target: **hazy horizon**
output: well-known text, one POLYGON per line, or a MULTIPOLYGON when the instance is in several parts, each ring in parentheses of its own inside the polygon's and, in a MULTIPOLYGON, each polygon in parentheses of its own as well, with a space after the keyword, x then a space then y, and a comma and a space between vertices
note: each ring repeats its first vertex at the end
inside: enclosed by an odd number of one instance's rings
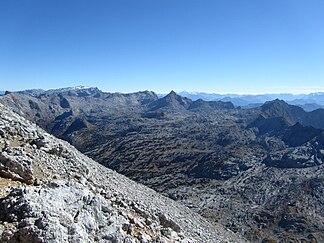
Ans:
POLYGON ((16 92, 28 90, 42 90, 46 91, 51 90, 55 90, 73 88, 97 88, 102 91, 104 92, 117 93, 131 93, 147 91, 151 91, 157 94, 162 95, 166 95, 170 93, 172 91, 176 92, 177 94, 181 93, 196 94, 208 94, 213 95, 211 94, 226 95, 278 95, 285 95, 285 94, 298 96, 299 95, 308 95, 316 93, 324 93, 323 91, 303 92, 296 93, 292 92, 280 92, 274 93, 274 92, 252 93, 240 93, 228 92, 198 91, 178 90, 170 89, 165 92, 160 92, 153 90, 146 89, 140 90, 136 90, 128 92, 114 91, 108 90, 104 90, 99 87, 95 86, 94 86, 75 85, 77 86, 69 86, 45 89, 43 88, 34 88, 32 87, 24 89, 14 90, 0 90, 0 92, 4 92, 7 91, 12 92, 16 92))

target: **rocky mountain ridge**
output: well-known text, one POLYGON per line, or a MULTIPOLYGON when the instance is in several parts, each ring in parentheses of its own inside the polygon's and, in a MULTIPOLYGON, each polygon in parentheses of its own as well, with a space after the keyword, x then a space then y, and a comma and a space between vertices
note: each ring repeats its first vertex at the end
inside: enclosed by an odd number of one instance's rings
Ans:
POLYGON ((0 153, 1 196, 0 201, 0 242, 64 242, 68 241, 89 242, 245 242, 219 224, 212 225, 198 215, 170 199, 161 196, 152 190, 136 183, 98 164, 82 154, 70 145, 46 133, 41 129, 0 104, 0 134, 1 138, 0 153), (15 183, 19 184, 13 188, 9 186, 15 183))
POLYGON ((39 96, 18 93, 12 93, 2 97, 0 101, 53 134, 70 142, 80 150, 98 162, 156 190, 171 198, 180 202, 213 222, 219 222, 255 242, 269 242, 273 241, 288 242, 294 241, 321 242, 324 238, 323 233, 323 173, 324 151, 323 118, 321 110, 314 112, 308 112, 279 100, 269 102, 260 107, 248 109, 235 108, 232 103, 220 102, 193 101, 179 96, 173 92, 161 98, 149 91, 127 94, 112 94, 98 91, 84 96, 59 92, 54 94, 46 93, 39 96))

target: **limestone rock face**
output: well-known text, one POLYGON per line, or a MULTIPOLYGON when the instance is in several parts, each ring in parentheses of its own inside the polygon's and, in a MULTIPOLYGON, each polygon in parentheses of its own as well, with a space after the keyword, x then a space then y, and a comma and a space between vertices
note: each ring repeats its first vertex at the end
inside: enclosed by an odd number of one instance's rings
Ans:
POLYGON ((154 191, 100 165, 82 154, 69 144, 54 137, 0 104, 0 176, 0 242, 149 242, 246 242, 226 228, 218 224, 211 224, 188 208, 160 195, 154 191))

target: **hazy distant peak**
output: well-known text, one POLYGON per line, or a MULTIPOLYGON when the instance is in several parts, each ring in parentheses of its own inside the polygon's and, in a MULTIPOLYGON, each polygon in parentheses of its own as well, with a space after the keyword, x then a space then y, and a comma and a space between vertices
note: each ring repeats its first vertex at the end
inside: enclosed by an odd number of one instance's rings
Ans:
POLYGON ((255 106, 255 104, 261 104, 276 99, 283 100, 286 102, 303 107, 307 104, 316 104, 311 107, 308 107, 308 110, 313 110, 319 107, 324 106, 324 92, 319 92, 307 94, 280 93, 256 94, 220 94, 216 93, 196 92, 192 92, 182 91, 177 94, 189 98, 194 101, 200 99, 208 101, 217 101, 219 100, 232 102, 235 106, 248 107, 255 106))
POLYGON ((88 89, 92 87, 88 86, 85 86, 79 85, 81 86, 75 86, 74 89, 88 89))
POLYGON ((96 90, 101 91, 96 87, 83 86, 79 85, 81 86, 70 87, 55 89, 51 89, 47 91, 50 92, 58 92, 73 91, 88 90, 96 90))
POLYGON ((76 87, 70 87, 54 89, 45 90, 41 89, 30 89, 16 92, 22 94, 27 94, 33 96, 37 96, 45 94, 57 94, 70 92, 70 94, 80 94, 80 92, 94 93, 101 92, 97 87, 78 86, 74 86, 76 87))

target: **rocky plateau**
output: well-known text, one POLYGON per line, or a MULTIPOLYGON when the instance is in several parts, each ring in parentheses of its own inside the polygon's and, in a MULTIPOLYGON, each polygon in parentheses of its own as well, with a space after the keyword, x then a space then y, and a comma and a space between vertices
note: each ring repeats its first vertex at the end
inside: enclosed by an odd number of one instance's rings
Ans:
POLYGON ((0 105, 0 211, 0 242, 246 242, 240 237, 219 224, 212 224, 186 207, 97 163, 81 153, 69 144, 54 137, 1 104, 0 105))
MULTIPOLYGON (((184 205, 180 211, 188 212, 188 216, 193 211, 204 217, 209 223, 199 218, 199 222, 210 225, 205 229, 220 229, 229 234, 220 240, 230 239, 229 242, 243 242, 243 237, 250 242, 324 242, 324 109, 318 109, 307 113, 302 108, 290 105, 280 99, 266 102, 260 107, 243 109, 234 106, 231 102, 195 100, 179 96, 174 92, 160 98, 155 93, 149 91, 130 93, 131 94, 105 93, 96 88, 84 88, 85 89, 31 90, 13 93, 8 92, 0 98, 1 103, 57 137, 65 140, 103 166, 108 167, 138 182, 147 186, 177 202, 167 201, 178 207, 178 202, 184 205), (223 228, 227 228, 239 235, 239 239, 227 237, 237 237, 223 228)), ((23 189, 23 194, 18 189, 3 200, 46 200, 55 190, 62 190, 61 196, 71 187, 71 193, 82 199, 84 193, 89 193, 95 197, 99 192, 90 188, 102 188, 106 191, 116 191, 121 186, 110 185, 111 181, 102 183, 116 173, 95 164, 96 177, 90 168, 91 175, 73 176, 74 170, 80 174, 82 170, 82 159, 69 159, 70 155, 65 155, 67 146, 69 151, 76 151, 69 144, 59 141, 63 148, 50 146, 48 149, 42 139, 23 140, 23 143, 16 141, 12 143, 23 148, 22 144, 29 144, 36 152, 24 152, 25 157, 39 153, 67 159, 70 163, 56 161, 53 168, 49 164, 37 166, 49 170, 51 175, 56 172, 57 178, 64 178, 63 182, 55 182, 56 187, 51 184, 53 181, 43 182, 40 186, 23 189), (36 194, 40 192, 44 197, 37 197, 36 194), (85 189, 82 186, 84 182, 87 186, 85 189), (97 180, 94 185, 91 180, 97 180), (108 185, 108 190, 102 184, 108 185)), ((189 240, 205 242, 215 237, 211 233, 201 235, 191 232, 195 223, 191 227, 179 223, 182 234, 171 228, 171 241, 189 240)), ((21 183, 35 183, 35 175, 31 175, 28 162, 23 156, 19 163, 23 169, 12 170, 12 179, 21 183)), ((166 235, 156 229, 162 227, 158 217, 152 219, 157 228, 154 229, 159 232, 151 239, 165 240, 166 235)), ((2 164, 17 160, 14 152, 2 155, 2 164)), ((150 190, 137 184, 134 191, 149 191, 150 195, 159 195, 150 190)), ((94 167, 95 162, 76 152, 74 152, 94 167)), ((75 206, 66 207, 67 214, 72 215, 75 206)), ((133 199, 139 204, 149 200, 146 198, 133 199)), ((104 203, 107 198, 98 198, 96 203, 104 203)), ((88 211, 96 210, 92 206, 86 206, 88 211)), ((160 200, 168 200, 161 196, 153 196, 160 200)), ((53 178, 43 173, 41 178, 53 178)), ((22 222, 18 215, 14 222, 22 222)), ((132 183, 124 177, 117 175, 125 181, 132 183)), ((43 209, 32 208, 36 213, 43 209)), ((197 223, 197 231, 206 227, 199 227, 197 223)), ((51 207, 45 203, 40 203, 46 207, 51 207)), ((100 232, 98 240, 103 239, 100 232)), ((168 218, 177 213, 168 214, 168 218)), ((211 242, 218 242, 216 237, 211 242)), ((8 177, 7 171, 2 175, 8 177)), ((40 169, 32 169, 41 173, 40 169)), ((157 208, 162 208, 163 202, 157 208)))

